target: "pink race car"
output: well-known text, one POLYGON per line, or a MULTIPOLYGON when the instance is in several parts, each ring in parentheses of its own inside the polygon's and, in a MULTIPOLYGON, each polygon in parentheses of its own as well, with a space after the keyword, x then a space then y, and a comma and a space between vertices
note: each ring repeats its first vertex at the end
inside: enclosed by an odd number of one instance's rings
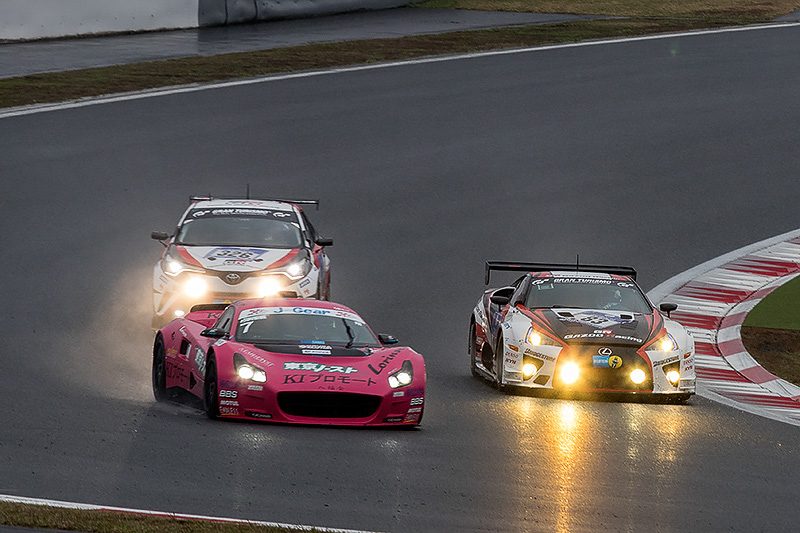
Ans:
POLYGON ((227 306, 211 304, 197 306, 183 318, 175 319, 156 333, 153 354, 152 381, 156 401, 166 401, 182 389, 201 399, 209 418, 226 418, 309 424, 400 426, 418 426, 422 420, 426 377, 423 357, 408 347, 388 347, 398 342, 390 335, 375 335, 362 318, 347 307, 325 301, 274 298, 241 300, 227 306))

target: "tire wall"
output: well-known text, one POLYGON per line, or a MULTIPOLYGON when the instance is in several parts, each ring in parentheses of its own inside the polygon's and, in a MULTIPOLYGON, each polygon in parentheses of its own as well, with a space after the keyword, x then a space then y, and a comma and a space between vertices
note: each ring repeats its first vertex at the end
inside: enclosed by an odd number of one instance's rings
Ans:
POLYGON ((383 9, 407 5, 411 0, 0 0, 0 40, 23 40, 88 34, 183 28, 322 15, 352 11, 383 9))

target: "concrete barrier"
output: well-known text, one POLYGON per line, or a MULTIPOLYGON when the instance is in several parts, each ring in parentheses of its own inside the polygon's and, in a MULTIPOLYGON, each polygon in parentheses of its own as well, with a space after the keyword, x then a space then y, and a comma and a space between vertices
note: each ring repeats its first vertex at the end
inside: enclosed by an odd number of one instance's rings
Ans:
POLYGON ((0 0, 0 40, 22 40, 103 33, 185 28, 322 15, 360 10, 383 9, 407 5, 411 0, 0 0))

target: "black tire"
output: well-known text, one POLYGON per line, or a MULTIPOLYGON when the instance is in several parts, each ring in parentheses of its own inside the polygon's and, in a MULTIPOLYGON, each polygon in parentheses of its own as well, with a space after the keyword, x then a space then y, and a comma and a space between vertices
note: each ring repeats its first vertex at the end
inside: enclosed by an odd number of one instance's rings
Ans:
POLYGON ((158 402, 163 402, 169 399, 169 393, 166 387, 166 361, 164 343, 160 333, 156 338, 153 351, 152 378, 152 386, 155 399, 158 402))
POLYGON ((499 390, 504 391, 507 385, 503 384, 504 370, 503 360, 504 354, 504 343, 502 334, 500 334, 497 341, 494 352, 494 368, 493 368, 495 375, 495 387, 499 390))
POLYGON ((470 323, 469 343, 468 347, 469 363, 470 369, 472 376, 480 378, 481 376, 477 368, 476 363, 477 350, 476 345, 476 326, 474 322, 470 323))
POLYGON ((219 418, 219 398, 216 361, 213 354, 209 354, 206 364, 204 388, 204 407, 207 417, 211 419, 215 419, 219 418))

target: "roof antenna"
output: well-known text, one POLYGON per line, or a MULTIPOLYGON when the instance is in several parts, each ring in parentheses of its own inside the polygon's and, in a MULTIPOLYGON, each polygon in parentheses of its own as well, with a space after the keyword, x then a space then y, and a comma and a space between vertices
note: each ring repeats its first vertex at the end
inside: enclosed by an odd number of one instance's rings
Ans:
POLYGON ((246 185, 246 199, 250 199, 250 185, 248 182, 246 185))

